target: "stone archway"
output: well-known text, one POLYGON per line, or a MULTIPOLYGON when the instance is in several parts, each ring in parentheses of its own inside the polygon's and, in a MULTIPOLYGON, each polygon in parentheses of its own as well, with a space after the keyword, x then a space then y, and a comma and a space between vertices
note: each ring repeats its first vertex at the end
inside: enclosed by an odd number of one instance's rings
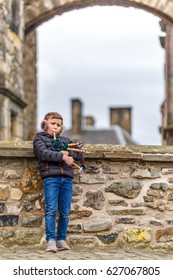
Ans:
MULTIPOLYGON (((172 104, 173 96, 173 61, 172 46, 173 30, 172 26, 173 22, 173 2, 169 0, 164 0, 160 1, 154 0, 153 1, 149 0, 49 0, 45 1, 39 0, 31 2, 27 0, 24 0, 25 30, 26 40, 25 38, 24 75, 25 85, 24 91, 29 102, 27 107, 25 110, 25 115, 32 116, 33 112, 36 112, 36 79, 32 79, 36 72, 36 51, 35 47, 36 41, 36 33, 35 31, 36 27, 57 15, 60 15, 71 10, 97 5, 108 6, 114 5, 128 7, 133 7, 147 11, 161 18, 165 22, 167 27, 164 30, 167 34, 164 46, 166 53, 165 72, 166 92, 165 105, 162 111, 163 116, 162 127, 163 143, 166 144, 173 144, 173 108, 172 104), (30 67, 27 66, 29 62, 30 67)), ((27 127, 27 131, 25 131, 25 140, 31 140, 34 134, 36 125, 35 122, 31 121, 32 117, 30 118, 26 118, 25 125, 27 127)))
POLYGON ((168 22, 173 24, 173 2, 169 0, 164 0, 160 1, 156 0, 102 0, 56 0, 58 1, 52 0, 43 1, 41 0, 33 1, 31 5, 28 0, 25 0, 25 28, 26 34, 34 29, 39 25, 44 22, 56 15, 60 15, 68 11, 81 8, 97 5, 114 5, 128 7, 134 7, 145 10, 154 14, 162 18, 168 22))

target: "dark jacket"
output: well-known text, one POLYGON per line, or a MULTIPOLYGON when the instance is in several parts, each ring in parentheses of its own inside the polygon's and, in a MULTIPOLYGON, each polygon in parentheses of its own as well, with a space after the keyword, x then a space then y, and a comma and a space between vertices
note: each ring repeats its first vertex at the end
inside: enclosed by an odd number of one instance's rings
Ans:
MULTIPOLYGON (((68 166, 62 159, 63 155, 60 151, 54 151, 52 148, 52 144, 53 136, 45 132, 40 132, 36 134, 36 135, 33 142, 34 153, 36 157, 39 161, 39 167, 40 173, 42 178, 44 178, 52 176, 58 176, 58 175, 71 177, 72 179, 74 176, 73 168, 72 166, 68 166)), ((78 152, 68 151, 69 152, 69 156, 71 156, 76 160, 81 161, 83 158, 83 153, 78 152)), ((56 138, 68 144, 73 142, 67 137, 59 135, 57 135, 56 138)))

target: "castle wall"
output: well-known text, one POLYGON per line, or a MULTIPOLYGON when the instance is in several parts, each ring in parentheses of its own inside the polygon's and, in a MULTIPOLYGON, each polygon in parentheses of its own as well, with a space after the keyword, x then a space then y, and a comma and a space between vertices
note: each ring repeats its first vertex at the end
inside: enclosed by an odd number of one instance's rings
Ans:
POLYGON ((24 135, 23 140, 33 140, 33 138, 36 132, 37 124, 37 37, 36 30, 35 30, 31 32, 25 37, 24 52, 24 62, 23 66, 24 76, 24 85, 25 99, 27 103, 27 107, 24 110, 24 135))
MULTIPOLYGON (((68 241, 71 246, 76 245, 80 245, 93 247, 98 246, 108 246, 125 249, 129 248, 144 249, 149 250, 153 249, 157 251, 162 250, 168 251, 173 249, 173 221, 172 217, 173 205, 173 169, 172 164, 173 156, 172 147, 154 146, 125 146, 103 145, 86 145, 85 150, 86 170, 83 174, 75 170, 72 205, 71 210, 70 221, 68 229, 68 241)), ((37 162, 33 155, 32 146, 32 142, 6 142, 0 141, 0 236, 1 246, 9 246, 18 245, 22 246, 35 245, 43 246, 45 242, 45 238, 43 182, 39 175, 37 162)))
POLYGON ((0 110, 1 114, 0 121, 0 139, 23 139, 23 109, 26 105, 24 100, 23 77, 23 52, 24 30, 24 19, 23 15, 24 1, 8 0, 6 1, 0 1, 0 67, 0 110))

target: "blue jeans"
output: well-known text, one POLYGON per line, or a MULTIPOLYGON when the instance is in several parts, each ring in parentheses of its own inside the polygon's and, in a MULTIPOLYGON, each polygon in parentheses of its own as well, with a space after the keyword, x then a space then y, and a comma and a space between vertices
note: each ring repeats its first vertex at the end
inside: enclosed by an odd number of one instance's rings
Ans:
POLYGON ((66 238, 67 231, 70 213, 71 202, 72 196, 72 179, 68 177, 58 176, 54 177, 49 177, 44 179, 44 185, 45 207, 45 215, 46 235, 46 239, 47 241, 51 239, 58 240, 65 240, 66 238), (56 218, 57 210, 59 213, 58 228, 56 233, 56 218))

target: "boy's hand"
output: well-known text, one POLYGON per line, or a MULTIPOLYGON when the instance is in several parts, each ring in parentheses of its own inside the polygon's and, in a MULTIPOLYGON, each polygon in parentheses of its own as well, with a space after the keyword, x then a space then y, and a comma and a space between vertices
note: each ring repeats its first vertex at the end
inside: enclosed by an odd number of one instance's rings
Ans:
POLYGON ((74 161, 73 157, 69 156, 68 157, 68 152, 66 151, 62 151, 63 155, 62 160, 65 161, 67 165, 71 166, 72 165, 74 161))
POLYGON ((68 151, 61 150, 63 151, 60 152, 64 155, 68 156, 69 155, 68 151))

